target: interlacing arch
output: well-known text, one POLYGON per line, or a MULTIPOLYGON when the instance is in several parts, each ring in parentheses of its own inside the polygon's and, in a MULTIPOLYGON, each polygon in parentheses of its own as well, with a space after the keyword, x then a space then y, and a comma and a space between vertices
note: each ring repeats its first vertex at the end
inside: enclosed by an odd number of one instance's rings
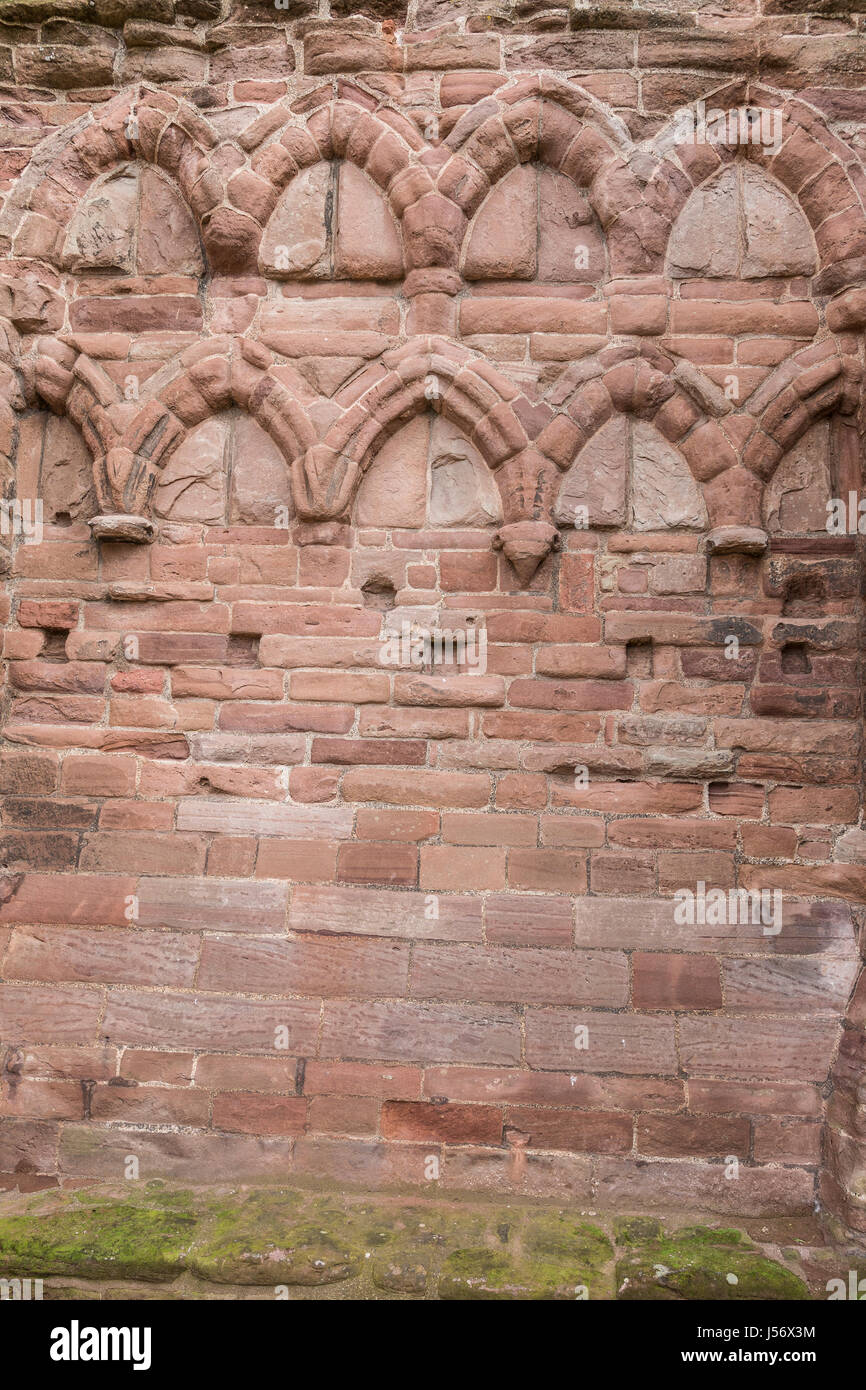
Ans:
POLYGON ((634 148, 625 127, 585 91, 548 76, 521 80, 467 112, 444 142, 455 151, 440 173, 436 186, 471 219, 493 187, 518 165, 537 160, 584 188, 608 238, 612 274, 655 268, 655 262, 642 253, 635 258, 634 235, 640 220, 628 215, 641 201, 641 185, 627 163, 634 148))
POLYGON ((676 119, 672 119, 655 137, 653 146, 659 161, 643 192, 643 207, 659 217, 669 233, 692 192, 733 160, 738 152, 778 180, 802 210, 813 231, 820 265, 813 287, 820 293, 832 293, 863 281, 866 264, 866 216, 860 183, 851 175, 855 165, 850 150, 831 132, 822 113, 799 98, 785 99, 779 92, 761 86, 713 96, 713 104, 724 110, 745 105, 779 112, 779 141, 771 144, 753 143, 741 146, 675 143, 676 119))
POLYGON ((141 518, 148 517, 160 473, 191 428, 235 405, 248 413, 272 437, 289 467, 315 443, 316 434, 301 403, 279 376, 281 367, 272 353, 256 341, 237 338, 209 340, 179 360, 177 373, 166 377, 124 428, 112 418, 112 407, 120 406, 121 393, 99 364, 60 343, 52 344, 55 354, 43 353, 34 361, 35 390, 51 409, 72 419, 81 431, 94 459, 94 479, 99 505, 105 514, 125 514, 141 518))
POLYGON ((46 149, 37 153, 12 192, 0 219, 0 234, 10 238, 14 256, 33 256, 59 266, 67 227, 94 180, 126 162, 137 159, 159 167, 172 178, 196 220, 211 264, 218 269, 227 236, 261 235, 253 217, 231 205, 238 192, 234 174, 227 184, 212 156, 221 141, 207 120, 181 97, 141 86, 122 94, 63 133, 62 143, 52 140, 46 149))
MULTIPOLYGON (((425 337, 411 340, 383 357, 384 376, 379 366, 372 366, 353 379, 350 390, 351 400, 343 414, 332 424, 321 444, 304 460, 300 490, 294 499, 301 515, 339 516, 348 509, 363 475, 384 440, 427 408, 440 413, 464 431, 491 469, 497 471, 528 448, 529 442, 525 429, 510 402, 520 393, 508 380, 481 357, 445 339, 425 337)), ((507 514, 508 497, 502 493, 507 514)))
POLYGON ((749 403, 749 413, 755 417, 755 430, 747 440, 743 453, 743 463, 764 482, 769 481, 783 457, 817 420, 832 413, 850 417, 856 410, 860 399, 861 367, 858 358, 843 352, 836 339, 830 337, 800 352, 781 364, 749 403))
MULTIPOLYGON (((66 412, 78 425, 93 455, 97 494, 102 511, 147 516, 160 472, 190 427, 234 404, 249 412, 273 438, 291 469, 293 500, 301 517, 345 516, 368 462, 383 440, 424 408, 439 410, 463 430, 495 472, 507 523, 550 523, 561 473, 615 410, 648 420, 682 452, 705 497, 714 524, 759 524, 763 488, 783 456, 822 413, 852 414, 859 399, 860 371, 848 331, 866 321, 866 290, 849 288, 866 269, 866 219, 848 153, 813 107, 765 89, 729 89, 712 100, 768 105, 781 112, 781 138, 775 150, 751 144, 743 152, 785 186, 802 208, 814 232, 821 268, 813 284, 839 297, 828 306, 827 320, 842 336, 822 339, 784 363, 751 397, 746 411, 717 411, 678 382, 668 359, 651 348, 613 347, 568 369, 546 401, 557 413, 532 435, 513 403, 521 391, 481 356, 446 337, 414 337, 367 368, 333 399, 344 410, 320 441, 286 367, 260 343, 244 338, 206 340, 161 373, 130 424, 109 374, 62 338, 43 340, 32 368, 34 389, 52 409, 66 412)), ((662 272, 671 228, 692 192, 735 156, 727 147, 675 144, 670 123, 647 146, 636 147, 623 123, 583 89, 544 75, 513 80, 461 116, 439 147, 432 146, 408 119, 359 89, 327 85, 307 96, 302 114, 284 103, 269 109, 235 137, 220 139, 208 121, 179 96, 138 85, 38 151, 6 203, 0 228, 20 262, 58 262, 68 222, 94 180, 130 158, 151 162, 172 178, 197 219, 212 270, 256 271, 262 234, 283 190, 300 171, 322 160, 351 160, 379 187, 401 226, 406 272, 403 294, 434 300, 460 292, 460 253, 470 222, 493 186, 512 169, 536 159, 585 188, 606 235, 612 276, 662 272)))
MULTIPOLYGON (((412 155, 426 148, 426 143, 410 121, 387 108, 372 111, 359 100, 342 97, 334 100, 327 100, 303 120, 293 116, 275 130, 270 112, 268 138, 255 151, 250 162, 253 174, 271 187, 271 209, 294 177, 302 170, 320 161, 346 160, 364 171, 383 192, 398 220, 411 201, 433 190, 432 179, 424 166, 412 165, 412 155)), ((244 142, 249 146, 257 139, 255 129, 244 142)))
POLYGON ((816 420, 831 413, 851 417, 860 400, 860 363, 831 336, 782 362, 741 412, 729 408, 714 415, 708 399, 678 382, 668 360, 651 349, 611 348, 566 370, 547 400, 557 411, 536 437, 530 436, 513 403, 521 392, 506 376, 469 349, 437 336, 414 338, 357 374, 333 399, 343 410, 321 441, 309 418, 305 402, 289 383, 296 374, 259 341, 238 337, 210 340, 189 350, 154 381, 155 389, 128 424, 120 425, 121 392, 99 363, 58 340, 44 340, 31 372, 35 392, 51 409, 74 420, 93 456, 96 494, 103 512, 148 517, 160 473, 190 429, 233 406, 248 412, 275 442, 290 469, 294 507, 303 519, 329 519, 347 515, 362 477, 385 440, 416 416, 430 409, 458 425, 494 473, 500 490, 506 523, 525 521, 551 523, 561 477, 592 437, 615 413, 630 415, 652 424, 683 455, 704 495, 713 525, 760 525, 763 489, 783 457, 816 420))

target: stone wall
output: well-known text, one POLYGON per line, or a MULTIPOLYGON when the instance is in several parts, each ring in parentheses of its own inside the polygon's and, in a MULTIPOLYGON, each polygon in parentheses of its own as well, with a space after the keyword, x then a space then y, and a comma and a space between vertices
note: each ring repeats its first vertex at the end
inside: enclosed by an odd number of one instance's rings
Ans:
POLYGON ((228 0, 13 0, 0 11, 0 287, 5 596, 0 925, 0 1183, 27 1187, 166 1175, 201 1181, 301 1178, 544 1194, 602 1207, 699 1206, 722 1213, 798 1212, 819 1203, 866 1230, 865 995, 856 991, 865 871, 860 742, 862 330, 866 315, 864 20, 783 0, 729 0, 707 15, 678 0, 576 7, 379 0, 361 17, 341 3, 235 6, 228 0))

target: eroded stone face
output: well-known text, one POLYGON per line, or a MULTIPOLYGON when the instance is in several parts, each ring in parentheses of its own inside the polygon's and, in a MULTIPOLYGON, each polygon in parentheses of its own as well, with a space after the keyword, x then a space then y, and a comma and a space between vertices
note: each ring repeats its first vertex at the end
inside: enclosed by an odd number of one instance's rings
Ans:
POLYGON ((573 524, 579 507, 586 507, 590 525, 605 526, 623 524, 626 514, 626 495, 629 467, 630 439, 628 422, 623 416, 616 416, 606 423, 583 448, 560 488, 556 512, 557 520, 562 524, 573 524))
POLYGON ((144 167, 141 172, 137 267, 139 274, 177 274, 200 275, 205 268, 198 231, 192 214, 169 179, 150 167, 144 167))
POLYGON ((707 512, 698 487, 683 456, 651 426, 636 420, 632 426, 632 502, 634 527, 639 531, 672 528, 701 528, 707 524, 707 512))
POLYGON ((496 483, 478 450, 466 438, 460 429, 442 416, 428 413, 415 419, 386 441, 369 465, 356 499, 355 518, 357 525, 375 526, 420 527, 478 526, 493 525, 502 518, 501 500, 496 483))
POLYGON ((97 510, 94 492, 92 459, 79 431, 71 420, 40 412, 22 420, 16 472, 18 497, 42 500, 45 521, 60 524, 88 520, 97 510))
POLYGON ((713 278, 737 277, 750 281, 768 276, 811 274, 815 268, 814 238, 805 217, 786 190, 750 164, 737 162, 691 195, 673 229, 668 250, 669 266, 673 276, 701 275, 713 278))
POLYGON ((129 272, 134 268, 135 231, 139 191, 138 177, 135 170, 126 170, 116 174, 90 192, 69 229, 65 248, 66 259, 70 269, 112 269, 129 272))
POLYGON ((427 518, 430 526, 482 526, 496 523, 502 518, 501 500, 495 481, 479 452, 466 439, 462 431, 440 415, 431 420, 429 452, 430 473, 427 518))
POLYGON ((192 521, 218 523, 224 519, 226 504, 226 451, 230 424, 224 417, 217 417, 196 427, 176 450, 160 477, 154 504, 155 515, 174 521, 192 521))
POLYGON ((229 504, 229 521, 274 526, 278 517, 287 524, 294 514, 289 470, 279 448, 257 422, 241 412, 233 412, 229 446, 231 489, 229 504))
POLYGON ((362 170, 346 160, 330 164, 322 162, 300 172, 287 186, 266 226, 259 257, 263 269, 279 278, 321 278, 387 280, 399 279, 403 272, 403 257, 396 221, 380 190, 362 170))
POLYGON ((329 229, 333 215, 332 192, 332 171, 327 163, 319 163, 299 173, 282 195, 265 229, 260 252, 260 260, 263 270, 275 275, 320 277, 329 274, 330 258, 327 254, 329 243, 329 229))
POLYGON ((201 274, 204 267, 199 235, 193 216, 173 181, 160 171, 145 165, 131 164, 96 184, 86 195, 68 230, 64 254, 65 262, 72 271, 111 270, 140 275, 201 274))
POLYGON ((463 273, 469 281, 511 278, 549 283, 592 283, 605 271, 605 242, 585 191, 555 170, 531 164, 518 166, 497 183, 483 203, 470 229, 463 261, 463 273))
POLYGON ((700 492, 682 455, 649 425, 618 414, 607 422, 584 447, 563 481, 556 506, 556 516, 561 525, 575 525, 575 517, 582 518, 581 508, 587 508, 589 526, 622 525, 628 518, 636 530, 653 530, 669 528, 698 528, 706 524, 707 514, 700 492))
POLYGON ((765 525, 772 532, 826 532, 827 502, 833 494, 830 475, 830 431, 827 422, 819 422, 790 451, 780 464, 767 489, 764 500, 765 525))
POLYGON ((368 468, 358 492, 355 507, 355 520, 358 525, 376 526, 422 527, 425 519, 427 496, 427 464, 429 445, 429 422, 426 416, 420 416, 405 426, 382 446, 368 468))
POLYGON ((334 251, 334 274, 342 279, 396 280, 403 274, 403 256, 396 222, 380 191, 363 172, 350 162, 342 161, 338 168, 336 229, 334 251))

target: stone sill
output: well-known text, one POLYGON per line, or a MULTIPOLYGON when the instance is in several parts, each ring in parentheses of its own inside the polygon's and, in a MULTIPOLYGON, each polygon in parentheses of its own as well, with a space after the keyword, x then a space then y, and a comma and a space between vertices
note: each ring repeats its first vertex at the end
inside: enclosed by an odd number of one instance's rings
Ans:
POLYGON ((5 1195, 0 1201, 0 1279, 41 1279, 44 1300, 394 1299, 455 1300, 826 1300, 829 1279, 848 1281, 848 1272, 866 1253, 836 1239, 813 1218, 751 1218, 722 1225, 681 1213, 660 1222, 656 1217, 616 1215, 549 1204, 405 1197, 294 1188, 215 1187, 190 1189, 155 1181, 118 1187, 5 1195))

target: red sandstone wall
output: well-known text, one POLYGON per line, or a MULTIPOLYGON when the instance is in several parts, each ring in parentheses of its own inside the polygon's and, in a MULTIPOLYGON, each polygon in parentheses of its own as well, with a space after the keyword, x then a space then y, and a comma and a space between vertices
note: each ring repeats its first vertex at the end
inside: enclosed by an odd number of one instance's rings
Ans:
POLYGON ((799 1210, 820 1198, 864 1228, 863 994, 852 1004, 865 876, 861 810, 858 534, 827 532, 827 501, 859 490, 866 234, 861 22, 745 1, 706 21, 679 4, 601 14, 414 2, 349 19, 200 0, 50 5, 19 0, 0 14, 2 418, 7 497, 43 505, 42 535, 7 526, 3 648, 0 1183, 30 1186, 139 1173, 199 1179, 300 1176, 520 1190, 626 1207, 683 1203, 736 1212, 799 1210), (779 118, 773 147, 675 143, 675 112, 698 98, 725 109, 749 100, 779 118), (698 886, 783 891, 783 925, 678 923, 674 893, 698 886), (474 639, 463 667, 400 661, 403 626, 412 639, 442 628, 474 639))

